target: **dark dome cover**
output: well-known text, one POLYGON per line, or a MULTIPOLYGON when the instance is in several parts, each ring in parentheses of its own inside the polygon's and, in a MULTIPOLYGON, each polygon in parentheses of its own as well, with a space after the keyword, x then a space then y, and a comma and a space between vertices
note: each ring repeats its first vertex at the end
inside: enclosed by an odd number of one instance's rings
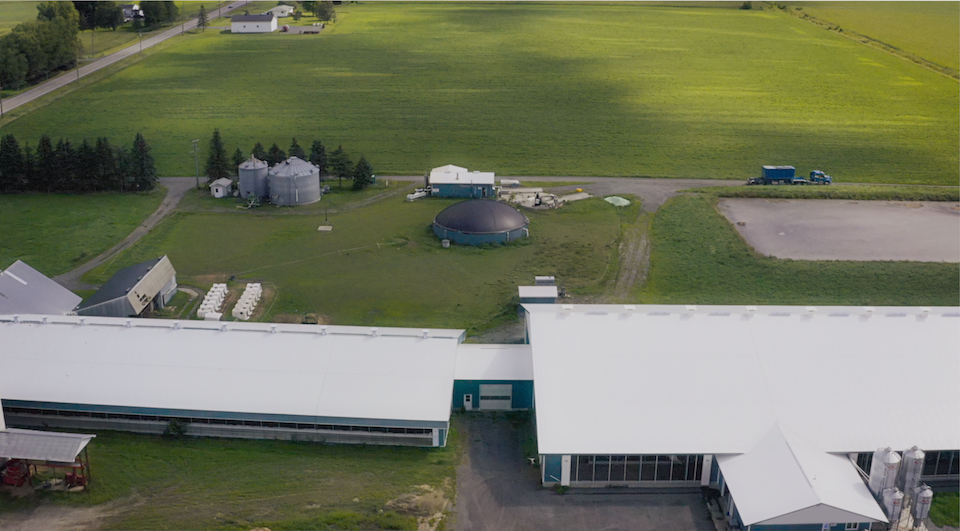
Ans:
POLYGON ((443 228, 464 233, 480 234, 497 233, 516 230, 527 226, 529 221, 521 212, 506 204, 491 200, 478 200, 465 201, 449 206, 436 216, 434 223, 443 228))

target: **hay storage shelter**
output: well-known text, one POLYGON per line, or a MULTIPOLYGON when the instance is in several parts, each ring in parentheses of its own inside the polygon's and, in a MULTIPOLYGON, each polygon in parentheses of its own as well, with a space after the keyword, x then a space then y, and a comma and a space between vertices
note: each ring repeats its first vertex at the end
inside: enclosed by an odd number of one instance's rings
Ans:
POLYGON ((76 311, 78 315, 88 316, 132 317, 146 315, 155 310, 163 308, 177 292, 176 272, 167 256, 164 256, 122 269, 115 274, 89 298, 81 303, 76 311))
POLYGON ((320 200, 321 195, 320 186, 320 172, 318 167, 297 157, 290 157, 289 159, 274 166, 269 171, 269 192, 271 202, 278 205, 287 206, 309 204, 320 200))
POLYGON ((437 215, 433 223, 434 233, 442 239, 448 239, 460 245, 480 245, 490 243, 506 243, 521 238, 529 236, 529 219, 518 210, 506 204, 491 200, 469 200, 449 206, 437 215))
POLYGON ((249 159, 238 166, 239 184, 238 184, 240 195, 243 199, 258 198, 263 198, 267 197, 269 193, 268 184, 268 172, 269 170, 267 162, 260 160, 252 156, 249 159))

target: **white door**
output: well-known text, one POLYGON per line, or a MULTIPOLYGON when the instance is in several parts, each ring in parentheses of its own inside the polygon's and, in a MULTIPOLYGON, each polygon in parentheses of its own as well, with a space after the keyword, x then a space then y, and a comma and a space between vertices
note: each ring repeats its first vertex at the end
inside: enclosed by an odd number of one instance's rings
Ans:
POLYGON ((480 389, 479 408, 482 410, 509 410, 512 406, 512 385, 508 384, 481 384, 480 389))
POLYGON ((463 405, 465 410, 470 412, 473 408, 472 398, 472 394, 465 394, 463 398, 463 405))

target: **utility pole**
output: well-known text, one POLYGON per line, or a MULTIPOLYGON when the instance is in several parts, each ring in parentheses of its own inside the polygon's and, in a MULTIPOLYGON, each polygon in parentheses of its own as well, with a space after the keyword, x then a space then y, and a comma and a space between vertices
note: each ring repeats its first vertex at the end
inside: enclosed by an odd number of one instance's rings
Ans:
POLYGON ((139 40, 140 38, 139 45, 139 53, 142 54, 142 33, 139 33, 139 40))
POLYGON ((184 1, 181 1, 181 7, 180 11, 181 21, 181 35, 184 35, 185 31, 184 29, 185 25, 184 18, 184 1))
POLYGON ((192 141, 193 147, 193 152, 195 156, 196 172, 196 186, 198 190, 200 189, 199 180, 199 166, 198 151, 198 147, 199 139, 195 139, 192 141))

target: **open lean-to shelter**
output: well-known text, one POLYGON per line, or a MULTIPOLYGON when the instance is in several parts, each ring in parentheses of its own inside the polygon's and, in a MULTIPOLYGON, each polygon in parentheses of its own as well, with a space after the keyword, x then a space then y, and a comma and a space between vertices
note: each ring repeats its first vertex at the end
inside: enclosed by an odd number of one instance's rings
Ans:
POLYGON ((158 258, 122 269, 115 274, 89 298, 83 301, 76 310, 77 315, 94 316, 131 317, 146 315, 155 310, 162 309, 173 297, 177 292, 176 272, 167 256, 158 258))
POLYGON ((437 215, 433 223, 433 231, 439 238, 448 240, 461 245, 477 245, 499 243, 505 243, 529 236, 529 219, 518 210, 510 205, 492 200, 477 199, 465 201, 449 206, 437 215))

